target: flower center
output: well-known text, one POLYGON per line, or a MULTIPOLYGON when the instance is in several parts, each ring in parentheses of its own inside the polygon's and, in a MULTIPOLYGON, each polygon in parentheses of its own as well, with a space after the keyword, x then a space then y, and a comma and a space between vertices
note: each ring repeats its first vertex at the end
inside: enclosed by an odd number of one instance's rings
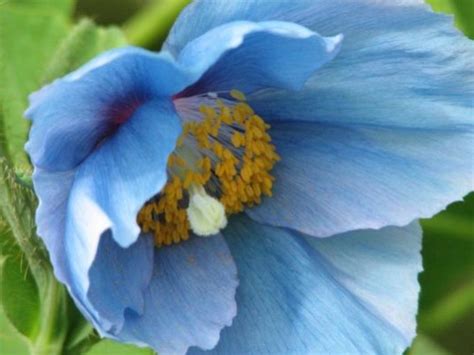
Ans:
POLYGON ((145 204, 138 215, 138 222, 143 232, 153 233, 156 246, 168 245, 188 239, 190 230, 199 236, 214 235, 227 225, 227 216, 259 204, 263 196, 271 196, 274 178, 270 173, 276 162, 280 159, 267 131, 270 127, 252 109, 246 102, 244 94, 236 90, 232 90, 226 99, 212 93, 196 98, 196 108, 188 103, 179 111, 183 122, 183 131, 168 161, 168 182, 160 193, 145 204))

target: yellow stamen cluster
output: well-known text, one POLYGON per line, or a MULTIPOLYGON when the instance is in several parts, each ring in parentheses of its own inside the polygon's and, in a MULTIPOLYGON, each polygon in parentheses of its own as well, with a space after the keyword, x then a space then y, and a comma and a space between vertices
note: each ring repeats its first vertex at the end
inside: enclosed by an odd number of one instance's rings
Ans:
POLYGON ((179 177, 174 176, 165 186, 157 201, 149 202, 143 207, 138 216, 138 222, 141 228, 144 233, 153 232, 155 239, 156 246, 167 245, 188 239, 189 235, 188 233, 189 225, 185 210, 179 207, 179 203, 183 198, 183 185, 179 177))
POLYGON ((229 94, 239 102, 228 106, 218 99, 215 107, 201 105, 199 109, 203 120, 186 122, 183 127, 183 132, 177 143, 176 149, 169 159, 167 168, 172 176, 157 199, 147 203, 139 213, 138 222, 144 232, 153 232, 156 245, 169 245, 189 238, 189 223, 186 216, 186 206, 181 206, 189 195, 191 186, 204 186, 209 183, 210 187, 225 208, 226 214, 233 214, 260 203, 262 196, 271 196, 274 178, 270 173, 275 163, 280 159, 267 131, 270 127, 245 102, 244 94, 233 89, 229 94), (191 164, 179 154, 191 139, 195 142, 202 157, 196 164, 191 164))

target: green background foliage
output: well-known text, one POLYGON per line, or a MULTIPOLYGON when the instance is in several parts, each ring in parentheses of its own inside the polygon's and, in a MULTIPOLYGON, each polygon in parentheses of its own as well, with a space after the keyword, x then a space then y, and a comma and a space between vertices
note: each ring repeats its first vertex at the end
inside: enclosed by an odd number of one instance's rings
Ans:
MULTIPOLYGON (((34 198, 28 193, 30 166, 23 149, 28 129, 28 122, 22 118, 26 107, 28 94, 56 78, 69 72, 104 50, 130 43, 154 49, 158 49, 174 19, 187 0, 0 0, 0 178, 8 175, 8 184, 0 185, 0 331, 0 354, 14 355, 35 352, 35 344, 45 340, 60 344, 63 350, 49 353, 101 355, 106 354, 140 355, 152 354, 151 350, 138 348, 98 338, 67 297, 62 286, 44 281, 44 250, 38 245, 21 245, 34 231, 31 212, 35 205, 34 198), (52 309, 45 306, 52 297, 60 305, 59 316, 51 320, 55 325, 54 334, 45 334, 43 328, 45 313, 52 309)), ((408 354, 415 355, 473 354, 474 350, 474 253, 474 193, 431 219, 422 221, 424 232, 423 248, 424 272, 419 276, 421 287, 418 336, 408 354)), ((428 0, 436 11, 454 14, 457 27, 474 40, 474 0, 428 0)))

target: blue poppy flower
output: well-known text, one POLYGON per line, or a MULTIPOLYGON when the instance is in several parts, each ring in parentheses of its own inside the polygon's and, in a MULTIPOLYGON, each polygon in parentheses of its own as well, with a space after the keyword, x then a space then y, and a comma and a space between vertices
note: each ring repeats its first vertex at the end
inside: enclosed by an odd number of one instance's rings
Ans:
POLYGON ((26 148, 34 165, 34 186, 40 202, 37 212, 38 232, 48 248, 57 278, 66 285, 80 310, 103 336, 153 348, 161 354, 209 351, 227 354, 294 353, 401 353, 415 337, 421 240, 418 218, 429 217, 473 189, 472 153, 473 44, 453 28, 451 18, 434 13, 419 0, 388 1, 362 0, 275 1, 241 0, 237 1, 196 1, 181 13, 160 54, 132 47, 109 51, 32 95, 27 115, 33 122, 26 148))

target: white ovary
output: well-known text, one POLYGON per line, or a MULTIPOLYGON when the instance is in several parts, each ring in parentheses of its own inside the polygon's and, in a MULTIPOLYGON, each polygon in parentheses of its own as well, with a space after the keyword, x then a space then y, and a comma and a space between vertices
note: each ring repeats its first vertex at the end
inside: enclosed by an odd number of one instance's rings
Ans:
POLYGON ((191 228, 194 233, 199 236, 205 237, 217 234, 221 229, 225 228, 227 224, 227 220, 224 206, 216 199, 208 195, 202 186, 192 186, 190 190, 190 197, 189 206, 186 211, 191 228))

